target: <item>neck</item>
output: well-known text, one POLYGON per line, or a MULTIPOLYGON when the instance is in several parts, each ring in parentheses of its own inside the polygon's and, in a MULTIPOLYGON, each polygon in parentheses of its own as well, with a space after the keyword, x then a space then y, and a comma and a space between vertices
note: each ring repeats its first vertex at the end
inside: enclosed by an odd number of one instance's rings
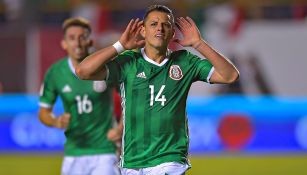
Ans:
POLYGON ((75 68, 80 64, 83 59, 74 59, 71 57, 68 58, 71 60, 71 61, 74 68, 75 68))
POLYGON ((146 47, 146 45, 144 50, 148 58, 149 58, 159 64, 166 58, 167 54, 167 48, 159 49, 150 47, 146 47))

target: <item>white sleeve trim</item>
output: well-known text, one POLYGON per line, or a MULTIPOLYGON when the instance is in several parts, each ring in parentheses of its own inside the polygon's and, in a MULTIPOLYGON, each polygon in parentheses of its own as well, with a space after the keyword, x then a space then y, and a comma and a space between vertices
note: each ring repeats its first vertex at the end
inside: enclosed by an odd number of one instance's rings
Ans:
POLYGON ((106 73, 106 77, 105 80, 108 80, 109 78, 109 73, 110 75, 109 69, 107 65, 105 65, 107 75, 106 73))
POLYGON ((210 83, 211 83, 210 80, 211 77, 215 69, 216 68, 212 67, 207 77, 207 82, 210 83))
POLYGON ((48 104, 43 102, 39 102, 39 106, 45 108, 52 108, 53 105, 48 104))

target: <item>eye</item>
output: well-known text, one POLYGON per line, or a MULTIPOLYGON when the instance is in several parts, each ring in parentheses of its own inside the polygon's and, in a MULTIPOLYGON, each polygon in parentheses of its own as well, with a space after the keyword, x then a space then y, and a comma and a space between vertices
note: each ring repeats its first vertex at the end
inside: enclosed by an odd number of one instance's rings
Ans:
POLYGON ((169 23, 164 23, 164 26, 168 28, 171 28, 171 24, 169 23))
POLYGON ((84 34, 79 37, 79 38, 81 41, 85 41, 88 40, 88 35, 84 34))
POLYGON ((149 25, 154 26, 158 25, 156 24, 158 23, 152 23, 149 25))
POLYGON ((74 35, 70 35, 66 37, 69 41, 75 40, 75 36, 74 35))

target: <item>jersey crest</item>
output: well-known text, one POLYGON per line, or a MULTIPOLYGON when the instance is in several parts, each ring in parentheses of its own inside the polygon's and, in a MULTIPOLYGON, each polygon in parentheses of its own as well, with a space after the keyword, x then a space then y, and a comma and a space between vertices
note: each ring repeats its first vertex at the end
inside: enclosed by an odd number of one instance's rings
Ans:
POLYGON ((170 67, 169 74, 170 78, 172 78, 174 80, 180 80, 183 76, 182 71, 178 65, 173 65, 170 67))
POLYGON ((104 81, 94 81, 93 84, 93 90, 97 92, 104 92, 106 90, 107 86, 106 82, 104 81))

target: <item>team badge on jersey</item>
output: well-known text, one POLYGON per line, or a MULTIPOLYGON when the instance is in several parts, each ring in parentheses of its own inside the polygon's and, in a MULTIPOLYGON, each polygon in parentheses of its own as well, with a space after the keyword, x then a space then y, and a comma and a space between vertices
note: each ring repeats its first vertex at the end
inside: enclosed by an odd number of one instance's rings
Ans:
POLYGON ((178 65, 173 65, 170 67, 169 74, 170 78, 172 78, 174 80, 180 80, 183 76, 182 71, 178 65))
POLYGON ((93 83, 93 87, 94 91, 98 92, 102 92, 106 90, 107 86, 106 82, 104 81, 94 81, 93 83))

